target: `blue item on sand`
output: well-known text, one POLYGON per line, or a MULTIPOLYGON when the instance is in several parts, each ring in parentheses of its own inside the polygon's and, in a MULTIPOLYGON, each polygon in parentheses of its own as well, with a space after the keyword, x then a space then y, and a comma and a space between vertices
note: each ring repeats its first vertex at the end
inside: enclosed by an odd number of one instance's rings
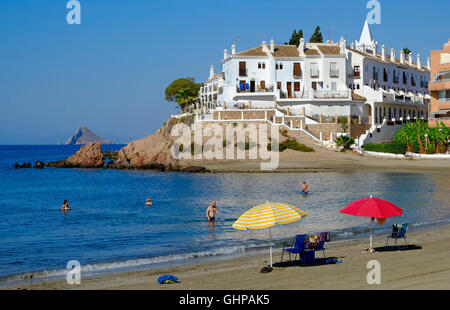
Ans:
POLYGON ((157 281, 161 284, 169 284, 178 283, 178 278, 172 275, 166 275, 159 277, 157 281))
POLYGON ((332 258, 325 260, 325 263, 328 264, 338 264, 342 262, 340 259, 333 259, 332 258))
POLYGON ((308 194, 308 192, 302 191, 301 190, 301 194, 306 195, 308 194))

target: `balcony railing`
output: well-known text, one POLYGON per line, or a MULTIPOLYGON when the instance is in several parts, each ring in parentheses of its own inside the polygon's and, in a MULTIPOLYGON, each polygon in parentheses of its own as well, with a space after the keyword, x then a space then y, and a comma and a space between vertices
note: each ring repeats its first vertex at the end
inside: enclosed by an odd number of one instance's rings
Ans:
POLYGON ((320 73, 319 70, 317 70, 311 69, 310 74, 311 78, 318 78, 320 73))
POLYGON ((349 90, 337 91, 339 90, 315 90, 317 91, 313 91, 313 96, 314 98, 323 99, 340 99, 349 98, 351 95, 351 91, 349 90))
POLYGON ((330 69, 330 77, 334 78, 338 78, 339 76, 339 70, 337 69, 330 69))

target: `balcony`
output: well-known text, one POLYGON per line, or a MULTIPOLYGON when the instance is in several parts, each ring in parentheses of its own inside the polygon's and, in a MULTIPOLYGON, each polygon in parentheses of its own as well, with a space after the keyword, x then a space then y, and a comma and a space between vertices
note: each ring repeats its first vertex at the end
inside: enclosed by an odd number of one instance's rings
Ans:
POLYGON ((339 76, 339 70, 337 69, 330 69, 330 77, 333 78, 338 78, 339 76))
POLYGON ((239 76, 242 77, 247 77, 248 75, 248 69, 239 69, 239 76))
POLYGON ((313 78, 319 78, 320 74, 319 70, 317 70, 311 69, 310 73, 310 77, 313 78))
POLYGON ((313 90, 312 92, 313 98, 318 99, 349 99, 351 96, 351 91, 349 90, 337 91, 339 90, 313 90))

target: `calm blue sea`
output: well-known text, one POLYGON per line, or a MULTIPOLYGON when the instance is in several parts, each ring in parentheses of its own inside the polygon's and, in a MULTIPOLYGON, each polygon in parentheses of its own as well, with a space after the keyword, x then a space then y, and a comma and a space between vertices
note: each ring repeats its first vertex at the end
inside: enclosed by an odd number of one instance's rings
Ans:
MULTIPOLYGON (((369 228, 368 219, 344 215, 337 212, 350 202, 370 195, 389 200, 405 210, 402 219, 389 219, 384 226, 375 228, 375 232, 388 231, 393 222, 410 222, 413 229, 426 225, 445 223, 450 220, 450 186, 447 175, 428 173, 396 173, 374 172, 290 174, 195 174, 105 170, 65 169, 54 168, 14 170, 13 163, 57 160, 65 158, 78 150, 79 146, 0 146, 0 276, 3 280, 18 279, 33 273, 34 277, 63 275, 68 260, 79 260, 83 273, 109 272, 121 269, 149 267, 162 263, 191 261, 196 258, 217 257, 224 255, 244 255, 250 251, 267 246, 268 230, 244 232, 234 230, 231 225, 244 212, 253 206, 266 201, 293 203, 308 212, 309 217, 298 222, 273 228, 273 234, 276 241, 286 240, 300 233, 331 231, 339 238, 366 234, 369 228), (219 212, 216 224, 206 223, 205 210, 212 199, 217 200, 219 212), (308 180, 312 193, 304 198, 297 193, 302 180, 308 180), (67 215, 59 211, 64 199, 68 199, 72 210, 67 215), (144 204, 147 197, 152 197, 153 207, 147 208, 144 204)), ((105 146, 104 150, 118 149, 122 146, 105 146)))

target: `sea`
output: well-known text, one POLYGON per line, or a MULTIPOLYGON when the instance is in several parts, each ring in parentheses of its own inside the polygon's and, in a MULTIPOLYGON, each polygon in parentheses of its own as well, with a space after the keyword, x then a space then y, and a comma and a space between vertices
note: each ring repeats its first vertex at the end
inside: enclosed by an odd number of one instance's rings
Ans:
MULTIPOLYGON (((351 202, 371 195, 391 201, 404 210, 402 218, 391 218, 382 226, 375 225, 376 245, 382 246, 393 223, 410 222, 409 232, 427 227, 448 224, 450 220, 450 183, 447 174, 435 173, 372 172, 374 171, 267 174, 257 173, 199 174, 129 170, 73 169, 46 168, 42 169, 13 169, 14 163, 61 160, 75 153, 81 146, 51 145, 32 146, 0 146, 0 285, 12 281, 33 280, 66 277, 69 260, 80 262, 82 275, 88 275, 192 263, 206 260, 245 256, 260 251, 268 251, 269 230, 238 231, 232 228, 234 221, 243 213, 252 207, 267 201, 291 203, 306 211, 309 216, 294 223, 273 227, 271 232, 274 247, 290 240, 298 234, 330 231, 336 241, 368 236, 370 219, 345 215, 338 212, 351 202), (207 222, 205 212, 212 199, 217 200, 218 212, 215 223, 207 222), (303 180, 308 182, 311 193, 306 196, 298 194, 303 180), (69 202, 71 211, 66 214, 59 210, 66 198, 69 202), (153 205, 149 208, 145 204, 147 198, 151 198, 153 205)), ((104 145, 103 150, 119 150, 123 145, 104 145)))

